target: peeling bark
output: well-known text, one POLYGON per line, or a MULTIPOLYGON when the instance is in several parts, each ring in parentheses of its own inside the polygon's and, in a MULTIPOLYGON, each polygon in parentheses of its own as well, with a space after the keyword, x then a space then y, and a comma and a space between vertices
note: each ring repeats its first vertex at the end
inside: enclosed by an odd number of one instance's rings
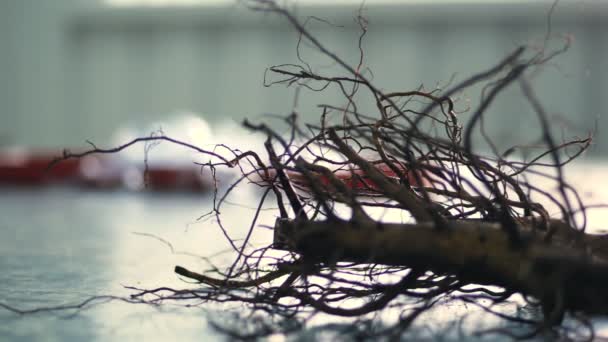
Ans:
POLYGON ((445 229, 434 229, 434 223, 407 224, 354 222, 350 221, 302 221, 278 220, 275 229, 275 247, 299 253, 303 256, 318 262, 333 263, 344 261, 372 264, 381 264, 426 269, 436 273, 457 275, 461 279, 471 283, 500 286, 512 291, 536 297, 547 307, 554 302, 563 301, 563 309, 582 311, 595 314, 608 314, 608 294, 605 290, 608 286, 608 236, 579 233, 558 220, 552 220, 549 225, 557 230, 551 242, 543 241, 544 234, 539 233, 530 220, 519 224, 523 245, 514 247, 506 231, 497 223, 473 220, 450 221, 446 223, 445 229))

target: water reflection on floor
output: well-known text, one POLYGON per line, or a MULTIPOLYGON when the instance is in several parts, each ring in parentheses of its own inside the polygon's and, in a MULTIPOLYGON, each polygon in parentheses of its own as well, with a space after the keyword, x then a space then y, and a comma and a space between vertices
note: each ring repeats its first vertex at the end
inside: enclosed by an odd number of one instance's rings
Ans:
MULTIPOLYGON (((92 295, 106 294, 127 295, 131 293, 123 285, 151 288, 159 286, 188 286, 172 272, 176 264, 197 268, 205 266, 201 260, 191 256, 171 252, 170 248, 158 240, 146 235, 154 235, 171 242, 175 251, 185 251, 207 256, 225 249, 227 245, 222 234, 213 221, 198 222, 197 217, 211 209, 211 198, 191 195, 150 195, 121 192, 85 192, 56 189, 43 190, 2 189, 0 195, 0 302, 23 309, 80 302, 92 295)), ((74 311, 20 316, 0 309, 0 340, 19 341, 145 340, 150 341, 183 340, 216 340, 221 338, 207 326, 202 309, 165 306, 159 308, 115 302, 102 305, 72 315, 74 311)), ((586 163, 569 170, 570 178, 579 186, 585 200, 591 203, 608 203, 608 188, 604 176, 608 168, 608 164, 586 163)), ((223 211, 223 219, 234 236, 245 233, 253 210, 231 205, 223 211)), ((589 212, 590 226, 594 230, 605 228, 606 216, 600 209, 589 212)), ((256 193, 240 192, 232 200, 241 203, 250 203, 256 193)), ((273 224, 273 212, 264 212, 261 223, 273 224)), ((268 242, 272 238, 268 231, 268 242)))
MULTIPOLYGON (((197 258, 172 253, 169 247, 158 240, 145 235, 150 234, 170 241, 175 250, 210 255, 228 247, 220 242, 223 237, 212 221, 196 222, 197 218, 211 208, 210 197, 175 195, 151 195, 120 192, 113 193, 85 192, 56 189, 42 191, 4 188, 0 195, 0 302, 23 309, 80 302, 92 295, 126 295, 133 293, 122 285, 150 288, 161 286, 188 286, 173 273, 173 267, 177 264, 196 267, 202 264, 197 258)), ((71 311, 54 314, 44 313, 22 317, 0 309, 0 340, 22 341, 41 340, 49 341, 116 340, 166 341, 178 336, 180 340, 200 340, 201 336, 216 336, 206 326, 201 310, 166 306, 161 308, 113 302, 105 305, 99 305, 70 317, 71 311)), ((227 224, 237 235, 249 218, 247 209, 234 207, 240 214, 235 216, 227 206, 225 218, 227 224)))

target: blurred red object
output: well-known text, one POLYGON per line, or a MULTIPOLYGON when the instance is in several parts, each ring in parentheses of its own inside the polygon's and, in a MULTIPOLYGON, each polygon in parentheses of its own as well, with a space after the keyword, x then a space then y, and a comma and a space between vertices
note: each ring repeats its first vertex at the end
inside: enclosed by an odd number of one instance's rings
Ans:
POLYGON ((154 168, 149 168, 144 175, 144 183, 147 189, 159 191, 204 191, 208 189, 210 185, 204 181, 201 175, 197 170, 193 169, 161 168, 156 167, 154 168))
MULTIPOLYGON (((351 170, 345 169, 333 171, 334 176, 346 186, 361 195, 369 194, 370 195, 376 195, 381 194, 382 190, 378 186, 362 169, 354 168, 351 170)), ((406 178, 410 185, 414 187, 425 187, 430 185, 429 179, 425 176, 423 171, 412 172, 403 167, 395 165, 406 178)), ((310 192, 310 185, 307 177, 299 172, 287 170, 285 173, 293 185, 303 191, 310 192)), ((383 163, 375 164, 376 169, 386 176, 397 181, 400 179, 400 175, 396 174, 389 166, 383 163)), ((318 181, 323 188, 328 189, 333 188, 330 179, 324 175, 315 173, 318 181)), ((268 176, 270 180, 276 176, 276 171, 270 169, 268 176)))
POLYGON ((78 159, 68 159, 51 165, 61 153, 57 152, 29 151, 22 149, 14 149, 0 152, 0 185, 7 186, 26 186, 37 187, 55 185, 67 185, 98 189, 111 189, 148 190, 168 192, 172 191, 187 192, 205 192, 210 190, 212 182, 201 175, 198 167, 193 164, 186 164, 182 166, 166 166, 158 165, 150 166, 146 169, 136 165, 132 165, 126 161, 117 157, 105 155, 93 155, 78 159))
POLYGON ((45 185, 53 183, 74 182, 78 180, 79 176, 79 160, 67 160, 56 165, 52 168, 49 168, 50 163, 55 159, 55 155, 50 153, 38 152, 27 152, 23 150, 11 150, 0 153, 0 184, 7 185, 25 185, 34 186, 45 185))

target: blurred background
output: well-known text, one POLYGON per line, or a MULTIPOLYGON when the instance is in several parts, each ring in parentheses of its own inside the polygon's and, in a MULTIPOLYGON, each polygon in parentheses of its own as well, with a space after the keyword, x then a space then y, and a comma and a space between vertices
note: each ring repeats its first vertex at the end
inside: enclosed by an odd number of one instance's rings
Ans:
MULTIPOLYGON (((166 134, 208 148, 215 143, 227 143, 238 148, 256 148, 260 139, 238 128, 243 118, 273 123, 272 114, 287 115, 295 108, 304 121, 318 121, 318 103, 344 104, 344 98, 333 88, 321 94, 302 89, 296 99, 296 88, 263 87, 264 71, 271 65, 297 62, 297 34, 282 18, 251 12, 229 0, 0 0, 0 184, 0 302, 24 309, 76 303, 96 294, 131 295, 122 285, 187 287, 172 271, 176 263, 196 271, 207 269, 203 262, 179 251, 209 256, 228 247, 214 220, 199 220, 212 206, 208 175, 191 163, 201 156, 164 146, 150 157, 149 186, 171 194, 96 190, 119 189, 141 190, 145 185, 142 167, 144 148, 140 146, 113 158, 88 159, 43 172, 50 160, 65 148, 77 150, 87 147, 87 139, 100 146, 111 146, 162 129, 166 134), (41 186, 68 179, 88 188, 41 186), (153 236, 172 242, 171 248, 153 236)), ((372 70, 375 85, 388 91, 406 91, 424 85, 426 89, 441 88, 490 67, 522 44, 541 49, 548 27, 547 13, 554 1, 536 0, 368 0, 363 14, 369 19, 369 30, 364 42, 365 65, 372 70)), ((550 116, 557 139, 596 133, 586 162, 568 171, 586 201, 608 202, 605 183, 608 113, 608 0, 575 0, 559 2, 552 17, 549 49, 560 49, 568 38, 573 43, 569 51, 541 69, 531 80, 550 116)), ((102 305, 66 319, 64 313, 20 316, 0 309, 0 336, 12 341, 65 340, 182 340, 219 339, 205 324, 206 310, 167 307, 160 309, 117 303, 102 305)), ((360 0, 302 0, 286 4, 301 17, 313 15, 331 22, 310 21, 310 30, 327 46, 350 63, 357 63, 359 29, 354 21, 360 0)), ((487 130, 500 147, 532 142, 539 137, 538 123, 516 84, 499 97, 485 119, 487 130)), ((230 235, 244 237, 260 193, 240 190, 223 212, 230 235)), ((340 75, 343 71, 305 44, 300 56, 323 74, 340 75)), ((479 86, 457 97, 457 109, 463 110, 479 103, 479 86)), ((589 213, 591 225, 605 227, 605 216, 589 213)), ((259 223, 273 225, 273 211, 264 211, 259 223)), ((271 240, 271 232, 262 230, 266 242, 271 240)), ((372 109, 369 101, 361 110, 372 109)))
MULTIPOLYGON (((110 143, 118 130, 127 124, 143 127, 170 118, 173 113, 188 112, 201 117, 213 127, 225 121, 238 124, 245 116, 257 121, 264 113, 287 114, 293 108, 295 90, 280 86, 263 88, 263 70, 274 64, 297 63, 296 52, 297 35, 285 21, 272 16, 249 12, 232 1, 212 0, 6 0, 0 2, 0 121, 0 145, 64 148, 82 146, 87 139, 99 144, 110 143)), ((540 47, 547 30, 547 14, 553 1, 540 0, 484 1, 462 0, 418 1, 414 0, 366 1, 369 30, 364 43, 367 65, 373 72, 375 85, 390 91, 410 90, 422 84, 428 89, 445 86, 452 79, 457 81, 491 66, 522 43, 540 47)), ((608 105, 605 98, 608 81, 608 3, 600 0, 560 1, 553 15, 551 49, 561 48, 566 34, 573 39, 570 51, 557 59, 533 80, 539 94, 555 122, 574 134, 585 135, 594 129, 598 134, 590 154, 599 157, 608 155, 608 139, 602 136, 608 105)), ((354 20, 360 1, 305 1, 289 2, 299 15, 316 15, 342 27, 313 22, 311 28, 321 41, 352 63, 358 60, 357 39, 359 32, 354 20)), ((498 100, 488 118, 487 125, 496 138, 505 144, 527 138, 536 126, 531 112, 516 87, 498 100)), ((313 106, 321 102, 344 104, 337 92, 330 92, 322 97, 304 91, 299 100, 298 111, 307 121, 316 120, 319 110, 313 106)), ((303 46, 302 55, 318 71, 330 64, 310 48, 303 46)), ((471 90, 461 99, 460 108, 467 108, 466 99, 474 106, 479 99, 478 91, 471 90)), ((341 71, 330 66, 326 73, 341 71)))

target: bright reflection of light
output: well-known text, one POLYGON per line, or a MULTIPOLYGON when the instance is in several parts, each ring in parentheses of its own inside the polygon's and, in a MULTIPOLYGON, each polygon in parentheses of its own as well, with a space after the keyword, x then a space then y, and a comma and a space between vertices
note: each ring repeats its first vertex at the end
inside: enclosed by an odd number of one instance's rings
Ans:
MULTIPOLYGON (((159 137, 163 136, 178 140, 195 148, 214 153, 224 158, 222 159, 189 147, 166 141, 161 141, 138 144, 122 151, 115 157, 120 159, 114 160, 122 166, 122 172, 127 167, 134 167, 122 176, 123 185, 132 190, 141 189, 145 183, 141 175, 146 165, 151 168, 188 170, 201 172, 204 178, 211 180, 209 173, 209 168, 199 166, 211 162, 217 162, 231 160, 238 151, 254 151, 264 156, 264 137, 247 130, 242 126, 232 121, 219 122, 211 125, 203 119, 201 114, 185 111, 175 111, 166 115, 164 119, 153 123, 126 124, 117 130, 112 139, 111 146, 120 146, 134 139, 153 136, 159 137)), ((240 173, 241 168, 220 168, 218 175, 220 185, 240 173)), ((249 171, 254 168, 254 164, 242 162, 242 170, 249 171)))
MULTIPOLYGON (((217 140, 214 135, 210 126, 204 119, 200 118, 200 114, 184 111, 180 112, 169 113, 165 119, 151 124, 145 129, 138 127, 123 127, 118 130, 114 137, 114 145, 119 145, 138 137, 144 137, 152 135, 158 136, 163 135, 174 138, 189 144, 200 147, 206 144, 212 143, 217 140)), ((159 164, 166 165, 178 165, 191 164, 194 157, 201 154, 184 147, 169 143, 165 143, 158 146, 151 144, 150 148, 151 157, 150 161, 151 165, 159 164)), ((144 156, 141 149, 135 148, 126 150, 121 155, 133 163, 143 162, 144 156)))
POLYGON ((145 186, 144 179, 141 171, 136 167, 131 167, 123 174, 122 181, 126 188, 133 191, 137 191, 142 190, 145 186))

